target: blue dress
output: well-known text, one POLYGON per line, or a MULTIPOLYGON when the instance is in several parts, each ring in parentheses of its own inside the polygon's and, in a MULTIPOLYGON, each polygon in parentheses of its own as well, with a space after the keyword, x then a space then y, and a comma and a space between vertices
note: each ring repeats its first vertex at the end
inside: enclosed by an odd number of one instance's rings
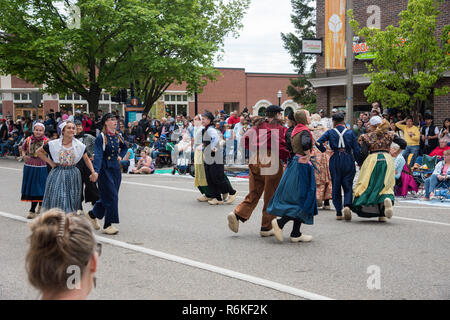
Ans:
POLYGON ((114 135, 104 134, 99 134, 95 140, 94 151, 94 159, 93 164, 95 172, 99 174, 97 182, 98 186, 100 200, 96 202, 92 211, 96 218, 101 219, 105 218, 105 225, 109 225, 113 223, 119 223, 118 200, 118 196, 121 180, 121 175, 120 164, 118 160, 119 155, 123 158, 127 152, 128 148, 122 137, 118 134, 114 135))
POLYGON ((295 220, 299 220, 303 223, 310 225, 314 224, 314 216, 318 214, 316 195, 316 184, 314 170, 313 166, 309 164, 304 164, 298 163, 298 156, 294 156, 288 164, 277 189, 268 206, 267 211, 270 214, 281 217, 287 216, 295 220))

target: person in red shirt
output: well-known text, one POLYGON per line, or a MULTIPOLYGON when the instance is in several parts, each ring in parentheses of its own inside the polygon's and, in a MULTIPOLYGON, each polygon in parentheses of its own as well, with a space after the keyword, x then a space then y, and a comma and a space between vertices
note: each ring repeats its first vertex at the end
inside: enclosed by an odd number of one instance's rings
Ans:
POLYGON ((83 117, 82 123, 84 130, 85 133, 90 133, 91 131, 91 127, 93 123, 92 121, 87 114, 84 114, 83 117))
POLYGON ((441 158, 443 157, 443 154, 445 150, 450 150, 450 146, 447 145, 447 140, 443 139, 441 139, 439 143, 439 146, 434 149, 429 155, 429 156, 434 157, 432 156, 437 156, 441 158))
POLYGON ((267 212, 268 205, 278 186, 283 174, 283 167, 290 154, 286 147, 285 138, 287 128, 282 125, 281 107, 273 105, 267 108, 267 119, 260 117, 255 117, 252 128, 245 133, 241 139, 241 143, 245 143, 245 148, 250 150, 249 173, 249 193, 241 203, 232 212, 228 214, 228 226, 233 232, 237 233, 239 228, 239 221, 244 222, 248 220, 258 204, 260 198, 264 191, 264 200, 263 213, 260 234, 263 237, 272 236, 274 233, 271 222, 276 217, 267 212))
POLYGON ((238 113, 237 111, 233 111, 231 114, 231 115, 227 120, 227 124, 228 124, 232 126, 233 126, 238 123, 240 122, 240 116, 239 118, 238 113))

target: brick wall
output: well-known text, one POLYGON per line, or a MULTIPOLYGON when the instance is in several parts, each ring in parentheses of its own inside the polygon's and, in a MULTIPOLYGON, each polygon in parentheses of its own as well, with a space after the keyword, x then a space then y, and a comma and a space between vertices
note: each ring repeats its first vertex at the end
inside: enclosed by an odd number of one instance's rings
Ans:
MULTIPOLYGON (((27 82, 24 80, 18 78, 14 76, 12 76, 11 79, 11 87, 14 88, 35 88, 36 86, 31 83, 27 82)), ((40 87, 42 87, 41 85, 40 87)))
MULTIPOLYGON (((435 124, 441 127, 445 118, 450 118, 450 94, 449 94, 445 96, 434 97, 434 116, 435 124)), ((438 82, 437 87, 441 87, 445 85, 450 87, 450 78, 445 78, 438 82)))
POLYGON ((280 75, 260 74, 256 74, 248 73, 247 76, 247 106, 251 112, 250 107, 255 105, 259 101, 264 99, 269 101, 273 104, 278 104, 278 98, 277 94, 279 90, 282 92, 281 103, 282 105, 284 101, 292 99, 292 97, 288 96, 286 92, 292 78, 292 75, 280 75))
POLYGON ((7 101, 3 100, 2 103, 2 114, 5 119, 9 112, 12 118, 13 115, 13 101, 7 101))
POLYGON ((44 100, 43 107, 44 116, 49 113, 50 113, 50 109, 54 109, 52 110, 57 111, 58 109, 58 100, 44 100))

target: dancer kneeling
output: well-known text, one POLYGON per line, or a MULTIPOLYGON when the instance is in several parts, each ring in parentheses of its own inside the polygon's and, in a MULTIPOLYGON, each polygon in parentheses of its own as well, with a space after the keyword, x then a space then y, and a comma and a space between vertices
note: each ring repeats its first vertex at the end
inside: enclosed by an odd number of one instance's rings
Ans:
POLYGON ((314 169, 310 161, 313 140, 312 135, 307 126, 309 123, 309 113, 303 109, 295 112, 295 120, 297 124, 292 133, 291 138, 292 147, 295 155, 288 165, 283 175, 279 185, 273 197, 270 201, 267 210, 268 213, 282 218, 272 220, 272 226, 276 237, 279 241, 283 241, 282 230, 286 223, 293 219, 294 223, 291 235, 291 242, 308 242, 312 240, 312 236, 303 234, 299 231, 302 223, 312 225, 314 220, 314 216, 318 214, 316 195, 316 185, 314 169))
POLYGON ((401 149, 405 149, 407 145, 406 141, 395 135, 394 132, 387 131, 388 125, 382 124, 382 120, 379 116, 375 116, 370 119, 370 133, 364 134, 359 137, 358 141, 361 146, 362 156, 365 159, 361 168, 357 183, 354 192, 354 199, 352 209, 359 217, 369 218, 378 217, 380 222, 385 222, 393 216, 394 193, 395 179, 395 169, 394 160, 389 152, 392 141, 399 145, 401 149))

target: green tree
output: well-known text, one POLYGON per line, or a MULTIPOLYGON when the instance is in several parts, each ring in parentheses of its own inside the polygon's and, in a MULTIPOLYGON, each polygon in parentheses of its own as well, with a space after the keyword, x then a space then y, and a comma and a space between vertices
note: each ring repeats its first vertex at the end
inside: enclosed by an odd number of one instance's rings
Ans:
POLYGON ((291 21, 295 28, 295 33, 280 34, 284 43, 284 47, 290 54, 292 58, 291 63, 296 68, 296 72, 299 74, 299 78, 292 80, 287 89, 287 94, 293 97, 293 100, 303 105, 309 110, 314 112, 316 108, 316 93, 312 85, 308 80, 308 78, 315 75, 315 63, 311 68, 311 74, 308 76, 304 76, 308 67, 316 56, 309 54, 303 54, 301 39, 315 38, 315 9, 314 5, 315 1, 309 0, 291 0, 293 11, 291 17, 291 21))
POLYGON ((150 101, 167 87, 168 82, 187 81, 190 87, 199 88, 204 82, 198 80, 198 74, 204 72, 207 78, 212 78, 214 74, 211 70, 212 63, 206 58, 218 52, 222 44, 221 35, 236 31, 249 0, 81 0, 71 1, 80 11, 79 23, 70 24, 72 16, 62 7, 70 1, 32 0, 0 0, 0 55, 0 72, 15 75, 34 84, 43 84, 45 92, 53 94, 77 93, 87 100, 92 111, 97 111, 101 90, 105 90, 110 92, 119 87, 129 87, 130 81, 142 83, 142 89, 146 88, 150 99, 144 95, 144 101, 150 101), (205 35, 204 33, 216 31, 216 34, 205 35), (204 43, 205 38, 211 41, 204 43), (205 21, 211 22, 206 26, 205 21))
POLYGON ((220 73, 214 68, 214 57, 222 51, 224 38, 230 34, 237 37, 237 31, 242 27, 241 22, 250 0, 217 1, 203 0, 187 0, 181 1, 165 0, 159 2, 157 8, 161 13, 154 30, 147 30, 142 35, 147 41, 135 47, 135 53, 132 58, 133 64, 131 77, 138 96, 143 100, 146 114, 171 84, 186 82, 188 93, 201 92, 208 80, 215 80, 220 73))
MULTIPOLYGON (((400 19, 398 27, 390 25, 383 31, 367 27, 360 29, 357 21, 352 18, 351 25, 357 35, 365 39, 372 51, 376 52, 375 59, 370 63, 366 63, 371 81, 369 87, 364 91, 369 102, 379 101, 388 108, 397 108, 412 111, 413 115, 417 115, 423 102, 431 100, 433 96, 449 94, 449 87, 435 88, 435 84, 441 79, 450 66, 450 57, 447 53, 449 47, 445 40, 448 35, 448 24, 444 29, 440 45, 435 35, 437 19, 440 13, 439 8, 442 1, 436 0, 409 0, 407 9, 399 13, 400 19)), ((349 11, 349 15, 353 16, 353 12, 349 11)))

